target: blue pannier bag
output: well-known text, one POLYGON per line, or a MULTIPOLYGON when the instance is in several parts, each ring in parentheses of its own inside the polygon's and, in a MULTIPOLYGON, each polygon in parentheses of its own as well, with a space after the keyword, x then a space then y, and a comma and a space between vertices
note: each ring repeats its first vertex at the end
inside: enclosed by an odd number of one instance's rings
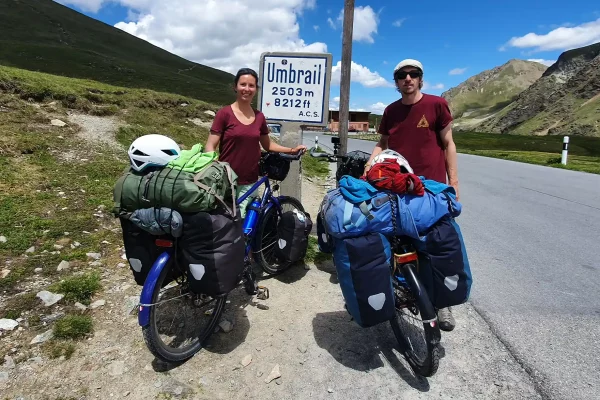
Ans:
POLYGON ((472 282, 472 276, 467 253, 460 227, 452 217, 446 216, 440 220, 419 240, 413 240, 419 256, 419 277, 425 287, 434 307, 438 309, 465 303, 469 298, 472 282))
POLYGON ((371 233, 363 236, 338 240, 336 238, 333 256, 340 286, 348 311, 358 325, 364 328, 369 327, 388 321, 394 317, 395 313, 394 295, 391 276, 391 248, 389 240, 383 235, 378 233, 371 233))

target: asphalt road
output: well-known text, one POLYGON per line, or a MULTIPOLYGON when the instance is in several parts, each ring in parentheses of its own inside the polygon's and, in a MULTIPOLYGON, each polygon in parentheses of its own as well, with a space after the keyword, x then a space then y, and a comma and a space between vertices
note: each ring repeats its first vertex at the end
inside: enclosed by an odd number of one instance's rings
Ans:
MULTIPOLYGON (((600 361, 597 349, 600 338, 600 211, 600 176, 596 175, 489 158, 459 154, 458 161, 460 191, 463 213, 457 220, 463 231, 474 279, 470 302, 489 325, 494 333, 532 377, 541 396, 550 399, 597 399, 599 391, 600 361)), ((349 140, 349 149, 371 152, 374 142, 349 140)), ((313 146, 314 134, 304 133, 304 144, 313 146)), ((330 137, 319 134, 319 143, 330 146, 330 137)), ((452 334, 462 335, 458 327, 452 334)))

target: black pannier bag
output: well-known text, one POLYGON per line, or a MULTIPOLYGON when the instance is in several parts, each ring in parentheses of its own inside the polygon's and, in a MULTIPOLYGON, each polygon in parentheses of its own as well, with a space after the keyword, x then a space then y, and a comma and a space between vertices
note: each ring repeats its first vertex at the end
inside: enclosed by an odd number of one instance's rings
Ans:
POLYGON ((336 180, 339 181, 344 175, 348 175, 356 178, 360 178, 363 174, 365 165, 368 161, 370 157, 370 154, 359 150, 346 153, 347 159, 342 162, 336 173, 336 180))
POLYGON ((283 181, 287 176, 289 172, 290 168, 291 160, 281 157, 278 153, 264 152, 261 154, 260 165, 260 172, 262 176, 267 175, 270 179, 278 181, 283 181))
MULTIPOLYGON (((145 280, 155 261, 166 249, 156 245, 155 240, 160 239, 173 240, 170 235, 154 235, 142 229, 126 218, 119 218, 121 224, 124 247, 127 260, 131 271, 137 285, 143 286, 145 280)), ((171 282, 178 273, 171 267, 171 276, 164 280, 163 286, 171 282)))
POLYGON ((178 243, 178 262, 181 269, 186 271, 190 290, 195 293, 208 295, 214 297, 228 293, 237 286, 239 275, 243 272, 245 245, 241 219, 232 217, 224 211, 214 211, 183 215, 184 223, 183 234, 178 243))
POLYGON ((420 241, 414 240, 419 256, 419 277, 424 285, 435 308, 443 308, 463 304, 469 299, 471 286, 473 281, 466 249, 460 228, 453 218, 445 216, 426 232, 424 238, 420 241))
POLYGON ((304 258, 306 254, 308 245, 308 237, 312 229, 313 224, 309 214, 298 210, 288 211, 283 213, 277 225, 277 240, 274 251, 275 255, 281 262, 289 264, 294 263, 304 258))

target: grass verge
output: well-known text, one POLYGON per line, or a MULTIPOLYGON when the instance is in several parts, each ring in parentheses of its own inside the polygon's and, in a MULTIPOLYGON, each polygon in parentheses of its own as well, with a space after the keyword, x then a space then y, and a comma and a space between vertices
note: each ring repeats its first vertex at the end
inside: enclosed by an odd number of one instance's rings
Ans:
POLYGON ((303 157, 302 158, 302 172, 304 176, 312 178, 326 178, 329 173, 329 163, 326 161, 312 157, 308 155, 303 157))

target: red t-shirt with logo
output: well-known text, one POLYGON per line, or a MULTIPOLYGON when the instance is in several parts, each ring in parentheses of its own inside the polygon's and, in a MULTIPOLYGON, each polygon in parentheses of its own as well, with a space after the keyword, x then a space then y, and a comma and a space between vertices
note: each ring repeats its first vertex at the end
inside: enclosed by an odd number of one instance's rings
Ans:
POLYGON ((233 170, 238 176, 238 185, 245 185, 257 182, 260 173, 259 166, 261 151, 259 139, 261 135, 268 135, 269 131, 264 114, 258 110, 254 110, 255 118, 251 124, 247 125, 241 123, 235 115, 230 105, 221 108, 216 114, 210 130, 221 134, 219 145, 219 161, 228 162, 233 170))
POLYGON ((452 117, 447 101, 443 98, 438 96, 423 94, 422 98, 416 103, 411 105, 404 105, 400 99, 387 106, 384 111, 378 132, 383 135, 388 135, 388 147, 404 156, 417 175, 443 183, 447 183, 447 174, 445 160, 445 154, 439 134, 442 129, 452 122, 452 117))

